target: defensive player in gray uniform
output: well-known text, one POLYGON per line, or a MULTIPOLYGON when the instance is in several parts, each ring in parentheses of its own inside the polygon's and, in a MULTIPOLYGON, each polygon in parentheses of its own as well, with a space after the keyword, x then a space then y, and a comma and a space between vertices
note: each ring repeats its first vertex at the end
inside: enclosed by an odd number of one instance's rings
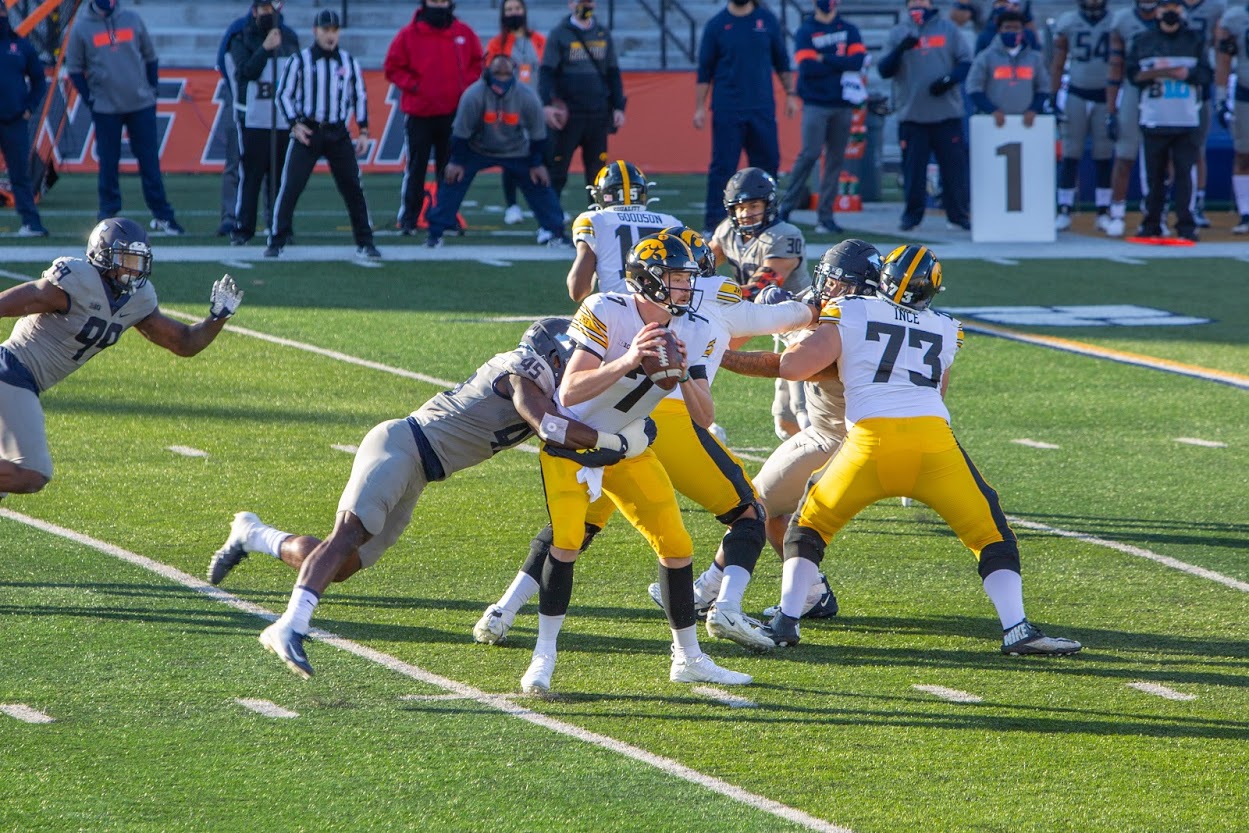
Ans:
MULTIPOLYGON (((1125 229, 1126 199, 1132 168, 1140 152, 1141 136, 1139 125, 1139 88, 1125 81, 1125 56, 1132 40, 1138 34, 1153 28, 1159 0, 1137 0, 1134 6, 1120 10, 1114 15, 1110 40, 1110 54, 1106 97, 1108 135, 1114 143, 1115 159, 1112 175, 1112 193, 1109 219, 1103 229, 1108 236, 1122 237, 1125 229)), ((1140 172, 1142 187, 1142 199, 1147 198, 1143 163, 1140 172)))
POLYGON ((45 487, 53 472, 39 396, 113 343, 132 326, 149 340, 179 356, 192 357, 212 343, 239 305, 242 295, 228 274, 214 284, 210 296, 210 316, 191 326, 165 316, 158 308, 156 291, 149 281, 153 257, 146 232, 134 221, 112 217, 97 224, 89 238, 84 258, 58 257, 38 280, 0 292, 0 318, 20 317, 8 340, 0 345, 0 493, 36 493, 45 487))
POLYGON ((1050 74, 1053 109, 1059 121, 1062 155, 1058 177, 1056 231, 1069 230, 1077 191, 1080 162, 1088 137, 1092 136, 1092 156, 1095 173, 1094 199, 1097 213, 1096 227, 1104 232, 1109 221, 1114 145, 1107 132, 1106 94, 1108 75, 1112 18, 1107 12, 1106 0, 1078 0, 1078 10, 1067 11, 1059 17, 1054 29, 1053 59, 1050 74), (1064 67, 1067 75, 1064 89, 1064 67))
POLYGON ((587 187, 595 204, 573 221, 572 230, 576 255, 566 279, 570 298, 579 303, 591 294, 596 276, 599 292, 628 292, 624 279, 624 267, 627 254, 642 237, 682 224, 672 215, 649 210, 648 188, 653 185, 636 165, 617 159, 601 169, 593 185, 587 187))
POLYGON ((1216 46, 1215 83, 1216 111, 1219 121, 1232 132, 1235 156, 1232 181, 1236 210, 1239 215, 1239 222, 1232 230, 1234 234, 1249 234, 1249 7, 1242 5, 1227 10, 1222 17, 1215 34, 1216 46), (1237 80, 1234 92, 1235 109, 1229 104, 1228 95, 1229 74, 1234 70, 1237 80))
MULTIPOLYGON (((717 266, 726 262, 732 267, 735 281, 742 287, 742 297, 749 302, 766 286, 780 286, 795 295, 809 286, 810 279, 805 266, 805 242, 801 231, 795 226, 779 219, 779 202, 775 180, 761 168, 749 167, 735 173, 724 190, 724 203, 728 216, 718 226, 709 245, 716 258, 717 266)), ((801 387, 777 380, 772 412, 776 435, 783 440, 805 427, 806 419, 801 387)))
MULTIPOLYGON (((1211 224, 1204 214, 1205 194, 1208 174, 1206 147, 1212 120, 1213 98, 1208 92, 1203 94, 1200 110, 1200 122, 1197 138, 1200 148, 1195 167, 1192 207, 1192 212, 1198 228, 1208 228, 1211 224)), ((1188 28, 1198 31, 1203 35, 1207 47, 1209 64, 1213 67, 1216 26, 1228 7, 1226 0, 1198 0, 1192 3, 1186 0, 1184 13, 1188 28)))
POLYGON ((367 433, 355 456, 351 475, 340 500, 333 530, 326 540, 280 532, 248 511, 236 514, 227 543, 211 557, 207 580, 216 585, 250 552, 265 552, 300 571, 286 612, 260 634, 260 642, 306 680, 313 672, 303 647, 318 600, 332 581, 344 581, 360 569, 372 566, 409 525, 414 507, 427 484, 445 479, 537 434, 553 449, 593 449, 592 455, 579 458, 584 465, 604 465, 643 453, 653 437, 643 420, 634 421, 614 432, 603 433, 559 414, 552 398, 572 349, 565 318, 544 318, 532 324, 515 350, 492 357, 461 385, 436 395, 409 416, 380 423, 367 433))

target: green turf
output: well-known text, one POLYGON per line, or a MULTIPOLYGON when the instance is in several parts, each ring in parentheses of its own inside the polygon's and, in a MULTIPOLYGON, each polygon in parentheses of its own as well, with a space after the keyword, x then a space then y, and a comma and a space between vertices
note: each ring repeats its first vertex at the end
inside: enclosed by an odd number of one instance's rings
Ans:
MULTIPOLYGON (((929 511, 888 502, 868 509, 832 544, 824 566, 844 608, 837 621, 806 626, 797 650, 764 657, 704 637, 717 662, 755 675, 754 709, 730 709, 667 681, 668 627, 644 592, 656 569, 640 537, 616 520, 579 564, 551 702, 521 701, 542 714, 640 747, 858 833, 897 831, 1241 831, 1249 750, 1249 639, 1244 592, 1106 547, 1020 529, 1029 615, 1045 629, 1086 642, 1084 654, 1060 660, 1003 658, 998 626, 969 555, 929 511), (912 687, 933 684, 978 694, 980 704, 948 704, 912 687), (1158 682, 1198 699, 1172 702, 1127 687, 1130 682, 1158 682)), ((254 641, 264 623, 141 569, 10 520, 0 519, 0 703, 26 703, 58 719, 39 727, 0 717, 0 830, 791 830, 782 820, 608 752, 516 720, 471 700, 400 701, 401 695, 444 693, 319 642, 308 648, 318 676, 302 684, 254 641), (301 714, 296 720, 262 719, 233 700, 262 697, 301 714)), ((199 358, 180 361, 132 334, 43 397, 57 477, 41 495, 6 497, 2 505, 200 576, 237 510, 250 509, 288 532, 326 533, 352 459, 330 445, 356 443, 374 423, 410 412, 439 387, 228 332, 199 358), (170 454, 170 444, 205 449, 206 460, 170 454)), ((1244 472, 1249 466, 1244 390, 969 333, 949 391, 956 433, 1012 516, 1118 541, 1249 582, 1244 472), (1182 435, 1227 443, 1218 450, 1175 443, 1182 435), (1057 451, 1019 446, 1019 437, 1056 443, 1057 451)), ((506 586, 545 517, 534 455, 512 451, 427 489, 409 532, 379 564, 326 594, 316 625, 486 693, 515 693, 537 632, 531 607, 498 649, 472 644, 470 627, 506 586)), ((240 273, 247 297, 234 324, 452 381, 466 377, 488 354, 514 344, 525 325, 485 319, 570 311, 558 265, 386 264, 370 271, 344 264, 277 264, 240 273)), ((1197 259, 1163 269, 1102 262, 950 265, 945 304, 1137 303, 1215 319, 1203 327, 1063 330, 1023 329, 1240 373, 1249 365, 1242 264, 1197 259)), ((772 448, 768 384, 723 373, 716 380, 718 416, 735 448, 772 448)), ((277 613, 284 607, 294 573, 256 554, 231 574, 223 589, 277 613)), ((165 308, 200 313, 220 266, 161 263, 154 279, 165 308)), ((765 553, 746 599, 755 612, 776 599, 780 563, 765 553)), ((723 527, 684 503, 701 568, 723 527)))

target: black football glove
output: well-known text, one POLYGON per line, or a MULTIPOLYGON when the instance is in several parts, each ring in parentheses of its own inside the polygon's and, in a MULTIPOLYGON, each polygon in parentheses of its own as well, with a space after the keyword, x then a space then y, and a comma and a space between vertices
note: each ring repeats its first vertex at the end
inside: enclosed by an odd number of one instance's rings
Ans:
POLYGON ((584 467, 601 467, 613 465, 625 459, 625 449, 613 450, 600 448, 584 449, 570 449, 547 444, 542 447, 542 451, 554 457, 559 457, 572 460, 584 467))
POLYGON ((1111 113, 1106 116, 1106 126, 1108 138, 1113 142, 1119 141, 1120 131, 1119 119, 1117 113, 1111 113))
POLYGON ((902 51, 907 51, 913 48, 920 43, 920 38, 911 34, 909 34, 899 42, 898 49, 902 51))
POLYGON ((929 90, 930 94, 934 96, 942 96, 955 87, 957 82, 949 74, 931 83, 929 90))

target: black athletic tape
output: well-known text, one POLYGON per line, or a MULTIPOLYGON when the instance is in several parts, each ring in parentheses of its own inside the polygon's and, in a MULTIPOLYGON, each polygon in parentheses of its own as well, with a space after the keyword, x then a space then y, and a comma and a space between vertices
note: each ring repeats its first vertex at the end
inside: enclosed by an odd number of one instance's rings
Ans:
POLYGON ((541 582, 543 566, 553 542, 553 527, 548 523, 531 541, 530 552, 521 569, 536 581, 541 582))
POLYGON ((722 546, 724 554, 725 566, 738 566, 752 573, 761 552, 766 543, 765 523, 761 520, 756 518, 741 518, 730 525, 722 540, 722 546))
POLYGON ((539 612, 544 615, 553 616, 561 616, 566 614, 570 601, 573 583, 574 562, 564 562, 552 557, 546 559, 543 569, 539 597, 539 612))
POLYGON ((1018 547, 1016 541, 1002 541, 990 544, 981 550, 978 566, 978 572, 982 579, 994 572, 1001 570, 1006 570, 1017 573, 1021 573, 1021 565, 1018 547))
POLYGON ((805 558, 818 566, 822 561, 825 549, 827 545, 815 530, 792 523, 785 532, 782 561, 786 561, 792 558, 805 558))
POLYGON ((659 568, 659 582, 664 609, 667 613, 671 629, 678 630, 696 625, 697 621, 695 610, 693 586, 693 569, 692 564, 679 568, 669 568, 660 563, 659 568))

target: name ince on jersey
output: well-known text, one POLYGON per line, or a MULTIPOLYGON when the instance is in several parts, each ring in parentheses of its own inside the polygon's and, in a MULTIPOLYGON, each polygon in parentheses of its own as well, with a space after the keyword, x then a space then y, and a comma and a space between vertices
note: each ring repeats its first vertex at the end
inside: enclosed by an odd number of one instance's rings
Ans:
POLYGON ((895 307, 895 319, 912 324, 919 324, 920 322, 919 316, 914 312, 901 308, 895 307))

